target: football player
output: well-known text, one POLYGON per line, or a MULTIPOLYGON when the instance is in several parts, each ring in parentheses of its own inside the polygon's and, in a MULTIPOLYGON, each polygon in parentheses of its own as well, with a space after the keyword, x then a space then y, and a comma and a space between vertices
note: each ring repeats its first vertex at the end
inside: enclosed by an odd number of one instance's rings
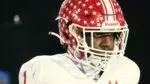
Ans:
POLYGON ((125 56, 124 57, 129 31, 128 26, 124 18, 123 12, 122 12, 121 8, 116 0, 64 0, 61 6, 57 19, 58 20, 59 34, 53 33, 55 32, 50 32, 49 34, 57 36, 60 40, 61 45, 66 47, 67 51, 66 53, 46 56, 45 55, 41 56, 37 56, 22 65, 19 74, 19 84, 138 84, 140 77, 140 70, 137 64, 132 60, 125 56))

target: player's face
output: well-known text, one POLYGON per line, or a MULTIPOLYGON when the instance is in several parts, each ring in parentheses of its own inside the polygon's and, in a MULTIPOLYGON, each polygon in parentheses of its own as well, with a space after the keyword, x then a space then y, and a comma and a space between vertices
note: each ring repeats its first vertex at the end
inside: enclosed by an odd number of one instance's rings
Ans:
POLYGON ((93 47, 97 49, 108 50, 113 50, 114 48, 114 38, 113 33, 93 33, 93 47))
MULTIPOLYGON (((93 48, 103 50, 109 50, 110 51, 114 49, 114 45, 115 37, 114 33, 102 33, 97 32, 93 33, 93 35, 89 34, 86 34, 87 42, 87 43, 90 48, 93 44, 93 48), (91 37, 92 35, 93 37, 93 43, 91 37)), ((93 52, 101 53, 102 52, 98 52, 94 50, 90 50, 93 52)))

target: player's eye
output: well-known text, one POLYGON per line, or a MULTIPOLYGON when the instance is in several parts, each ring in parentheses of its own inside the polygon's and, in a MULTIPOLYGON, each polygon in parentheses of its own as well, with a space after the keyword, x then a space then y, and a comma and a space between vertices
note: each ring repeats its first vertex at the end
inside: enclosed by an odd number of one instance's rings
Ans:
POLYGON ((93 35, 95 38, 99 38, 107 36, 114 36, 113 33, 93 33, 93 35))
POLYGON ((121 33, 111 33, 113 32, 106 33, 108 32, 104 33, 95 32, 94 34, 93 32, 93 37, 96 38, 101 38, 107 36, 111 36, 115 38, 116 39, 118 39, 120 34, 121 33))

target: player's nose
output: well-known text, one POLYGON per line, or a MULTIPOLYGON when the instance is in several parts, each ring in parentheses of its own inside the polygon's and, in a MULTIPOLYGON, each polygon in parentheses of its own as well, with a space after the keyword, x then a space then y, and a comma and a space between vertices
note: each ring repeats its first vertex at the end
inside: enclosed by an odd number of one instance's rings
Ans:
POLYGON ((99 42, 99 48, 103 49, 104 50, 112 50, 114 46, 114 41, 113 43, 114 39, 113 41, 112 37, 108 36, 106 36, 100 39, 102 40, 99 42))

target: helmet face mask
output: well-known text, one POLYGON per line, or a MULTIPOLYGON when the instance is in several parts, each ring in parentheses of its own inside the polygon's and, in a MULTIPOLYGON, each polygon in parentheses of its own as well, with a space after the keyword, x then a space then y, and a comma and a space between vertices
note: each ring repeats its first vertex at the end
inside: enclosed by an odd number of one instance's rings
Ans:
POLYGON ((58 18, 59 28, 60 37, 65 41, 60 43, 63 44, 67 44, 68 46, 67 51, 72 57, 78 61, 83 62, 85 62, 89 64, 93 67, 103 70, 104 70, 107 63, 112 57, 116 57, 123 56, 124 54, 125 49, 128 37, 129 30, 128 29, 126 21, 125 21, 120 7, 116 1, 114 0, 109 0, 112 6, 111 5, 112 8, 109 8, 108 3, 107 4, 101 0, 96 0, 96 2, 93 1, 95 0, 65 0, 60 10, 58 18), (108 36, 113 39, 112 40, 113 45, 110 47, 103 49, 105 48, 98 48, 94 46, 95 44, 95 38, 101 38, 106 37, 108 36), (113 13, 106 13, 111 11, 109 10, 112 9, 113 13), (105 4, 106 8, 104 6, 105 4), (101 3, 102 5, 99 4, 101 3))
POLYGON ((68 28, 70 33, 73 37, 75 44, 68 47, 68 52, 77 60, 81 62, 83 61, 88 63, 92 65, 92 67, 95 67, 99 69, 104 70, 108 61, 113 57, 117 57, 122 56, 124 55, 124 51, 125 49, 128 36, 128 28, 112 28, 108 29, 108 28, 104 30, 99 27, 95 28, 95 29, 88 27, 82 27, 78 25, 74 24, 71 24, 68 28), (112 36, 113 39, 114 37, 114 43, 113 45, 114 47, 110 49, 99 49, 94 47, 94 38, 101 38, 106 36, 112 36))

